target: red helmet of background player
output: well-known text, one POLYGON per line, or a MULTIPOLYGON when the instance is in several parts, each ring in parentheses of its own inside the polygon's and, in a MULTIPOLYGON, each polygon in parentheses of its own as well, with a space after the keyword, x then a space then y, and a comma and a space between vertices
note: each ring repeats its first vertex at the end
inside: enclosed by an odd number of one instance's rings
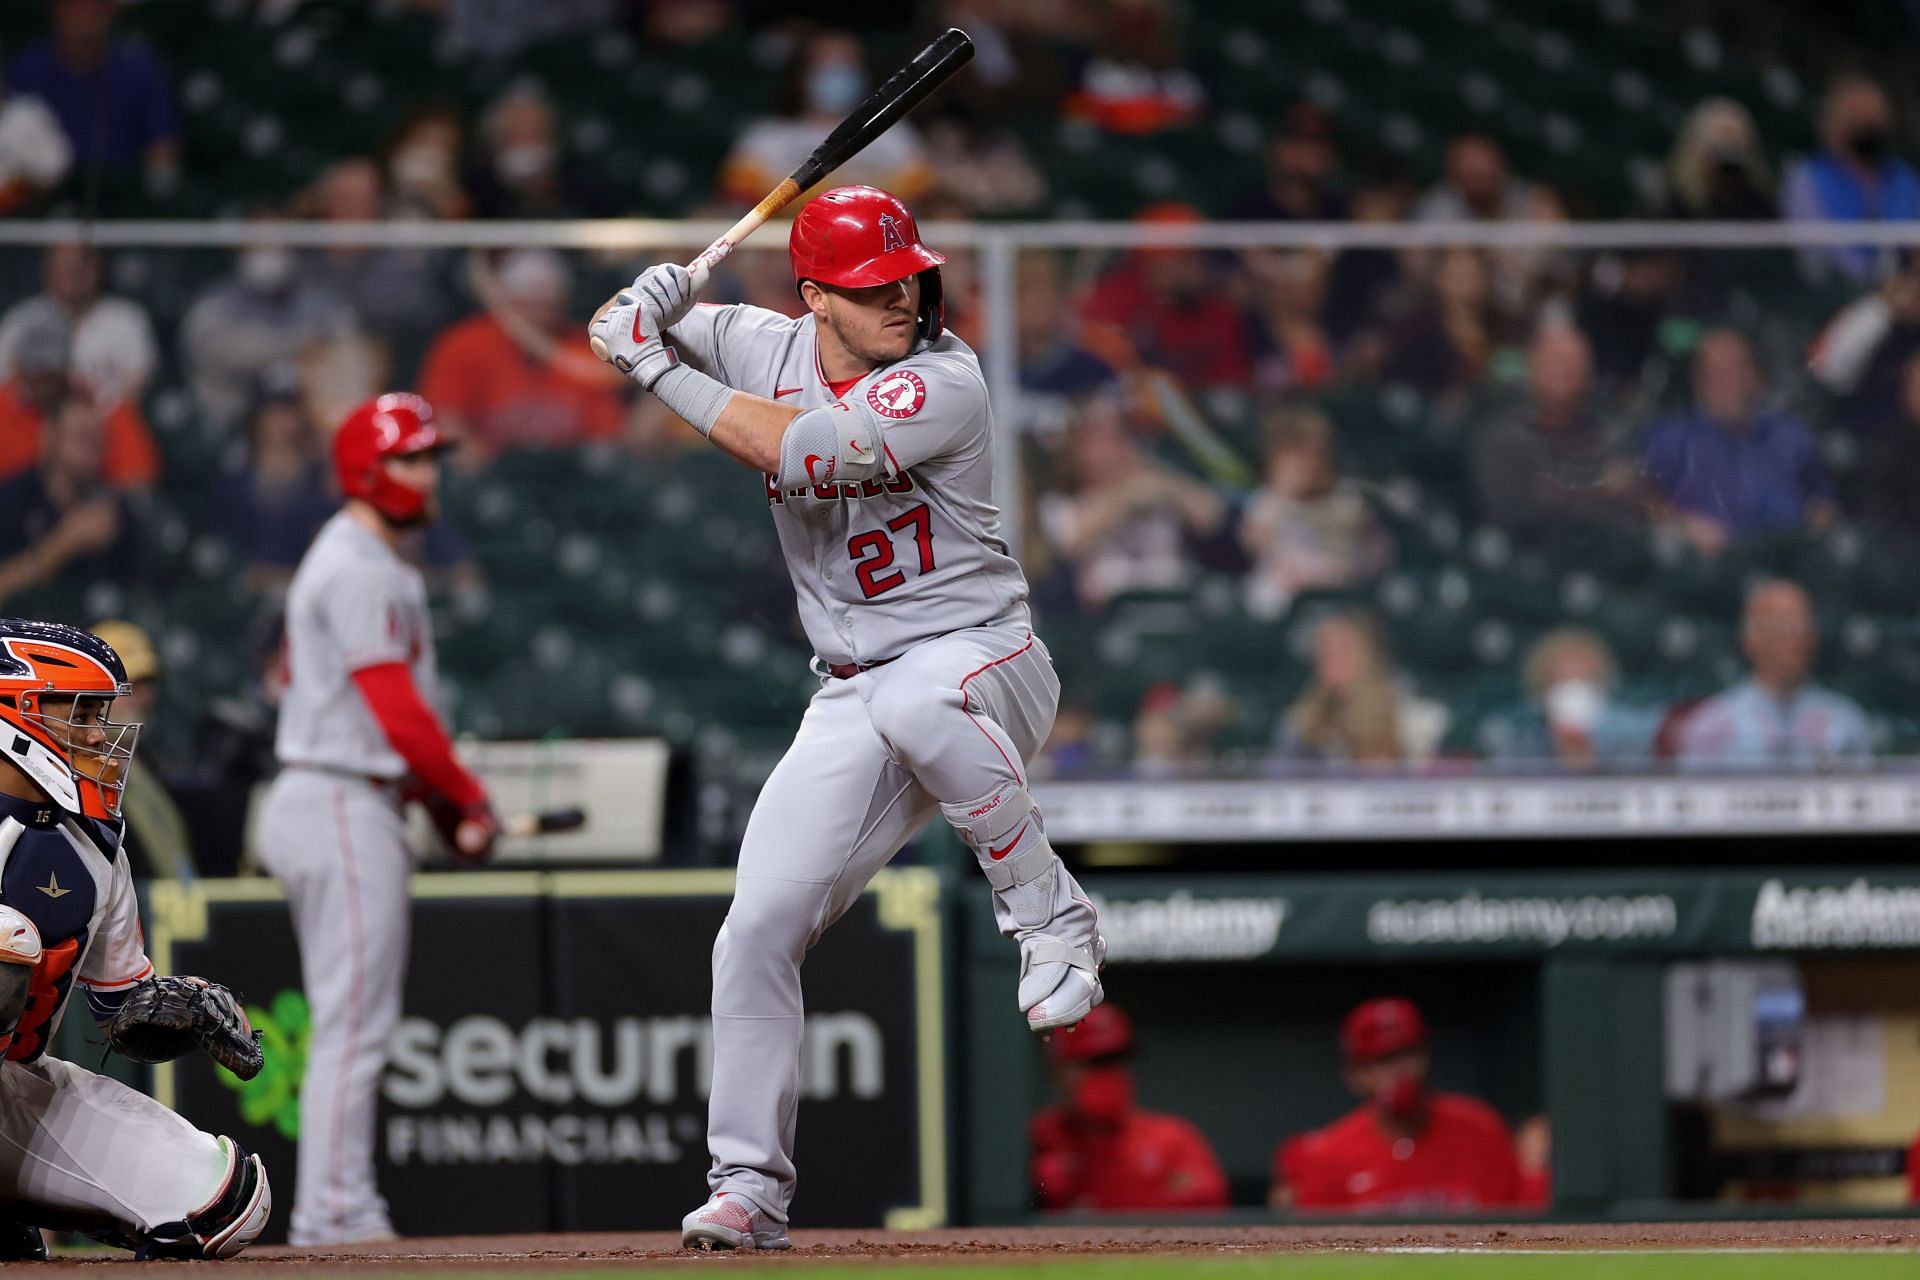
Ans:
POLYGON ((1110 1003, 1097 1006, 1070 1032, 1055 1032, 1048 1040, 1048 1055, 1055 1063, 1084 1062, 1120 1057, 1131 1051, 1133 1038, 1130 1020, 1122 1010, 1110 1003))
POLYGON ((433 409, 425 399, 412 393, 386 393, 361 405, 344 420, 332 440, 337 482, 343 495, 369 502, 385 519, 402 525, 419 519, 425 508, 426 494, 393 480, 383 465, 384 460, 444 448, 449 443, 435 424, 433 409))
POLYGON ((1365 1002, 1353 1010, 1343 1022, 1340 1035, 1343 1052, 1349 1065, 1359 1066, 1407 1049, 1425 1046, 1427 1034, 1419 1009, 1412 1002, 1398 998, 1379 998, 1365 1002))
POLYGON ((828 190, 803 207, 793 223, 789 243, 790 259, 796 284, 804 280, 851 289, 892 283, 914 275, 920 276, 922 289, 918 336, 930 342, 939 338, 945 320, 939 268, 946 258, 922 244, 914 216, 896 196, 874 187, 855 185, 828 190))

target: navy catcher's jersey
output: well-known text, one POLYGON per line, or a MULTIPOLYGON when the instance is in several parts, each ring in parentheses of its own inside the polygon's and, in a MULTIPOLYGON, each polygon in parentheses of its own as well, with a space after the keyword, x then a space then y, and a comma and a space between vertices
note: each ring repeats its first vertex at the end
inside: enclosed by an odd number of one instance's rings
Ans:
POLYGON ((77 980, 86 989, 95 1017, 109 1017, 134 984, 154 973, 145 950, 128 862, 120 853, 120 826, 67 815, 52 804, 0 795, 0 901, 29 918, 40 933, 43 953, 32 980, 28 1006, 11 1037, 0 1037, 6 1059, 29 1062, 45 1054, 77 980))

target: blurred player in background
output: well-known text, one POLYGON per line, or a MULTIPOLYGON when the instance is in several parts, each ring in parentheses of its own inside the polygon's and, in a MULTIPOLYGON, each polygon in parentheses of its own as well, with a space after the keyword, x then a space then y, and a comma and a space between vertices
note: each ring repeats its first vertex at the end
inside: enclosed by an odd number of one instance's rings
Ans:
POLYGON ((1146 1110, 1136 1106, 1131 1061, 1134 1045, 1130 1018, 1111 1003, 1095 1008, 1072 1034, 1054 1035, 1046 1045, 1050 1068, 1064 1101, 1035 1115, 1030 1123, 1035 1201, 1045 1209, 1110 1211, 1225 1208, 1229 1201, 1227 1181, 1205 1136, 1191 1123, 1176 1116, 1146 1110))
POLYGON ((292 579, 286 610, 286 676, 276 746, 283 769, 265 801, 260 828, 260 860, 286 887, 311 1015, 311 1047, 301 1094, 301 1135, 290 1241, 307 1246, 393 1238, 394 1230, 374 1178, 375 1103, 389 1037, 399 1017, 408 953, 408 879, 416 859, 406 837, 403 807, 409 795, 424 794, 458 854, 475 862, 486 858, 499 829, 487 793, 455 757, 447 732, 432 708, 435 662, 424 580, 395 550, 403 532, 431 522, 437 513, 438 453, 448 446, 425 399, 387 393, 355 409, 335 434, 332 451, 345 506, 323 526, 292 579))
POLYGON ((1475 1098, 1430 1089, 1427 1031, 1417 1006, 1403 999, 1383 998, 1360 1004, 1343 1022, 1340 1035, 1347 1086, 1364 1101, 1359 1108, 1329 1126, 1286 1140, 1277 1153, 1270 1202, 1277 1208, 1394 1213, 1468 1213, 1486 1209, 1534 1207, 1527 1197, 1541 1194, 1540 1186, 1523 1180, 1511 1132, 1495 1110, 1475 1098))

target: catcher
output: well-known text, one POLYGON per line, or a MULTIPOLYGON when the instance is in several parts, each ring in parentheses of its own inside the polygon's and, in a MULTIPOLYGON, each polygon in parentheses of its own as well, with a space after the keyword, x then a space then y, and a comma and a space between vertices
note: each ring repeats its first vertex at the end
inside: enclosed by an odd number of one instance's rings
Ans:
POLYGON ((83 1232, 148 1257, 223 1258, 239 1253, 263 1231, 272 1205, 262 1161, 228 1138, 206 1134, 150 1098, 118 1082, 49 1055, 48 1048, 77 984, 114 1048, 141 1061, 166 1061, 199 1047, 244 1080, 261 1070, 261 1048, 230 992, 197 978, 157 977, 145 951, 134 891, 122 842, 121 797, 140 725, 109 720, 112 702, 130 692, 122 661, 111 647, 89 632, 58 624, 0 618, 0 1259, 46 1258, 40 1227, 83 1232))

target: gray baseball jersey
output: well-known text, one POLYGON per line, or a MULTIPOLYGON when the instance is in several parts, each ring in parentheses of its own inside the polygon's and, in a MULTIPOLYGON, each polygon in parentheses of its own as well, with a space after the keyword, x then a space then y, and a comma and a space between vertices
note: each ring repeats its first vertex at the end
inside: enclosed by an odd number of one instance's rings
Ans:
POLYGON ((425 585, 420 573, 371 532, 343 511, 326 522, 303 558, 290 586, 286 612, 286 639, 289 680, 278 722, 276 749, 280 762, 395 779, 409 770, 352 683, 353 672, 370 666, 405 661, 423 698, 431 701, 434 691, 435 663, 425 585))
POLYGON ((802 623, 817 656, 829 664, 890 660, 931 637, 998 621, 1027 626, 1027 580, 999 533, 1000 514, 993 504, 992 416, 978 358, 951 333, 851 382, 828 384, 818 360, 815 322, 745 305, 700 305, 667 334, 684 361, 733 388, 806 410, 862 401, 878 420, 885 461, 883 478, 781 489, 767 476, 766 495, 793 582, 802 623))

